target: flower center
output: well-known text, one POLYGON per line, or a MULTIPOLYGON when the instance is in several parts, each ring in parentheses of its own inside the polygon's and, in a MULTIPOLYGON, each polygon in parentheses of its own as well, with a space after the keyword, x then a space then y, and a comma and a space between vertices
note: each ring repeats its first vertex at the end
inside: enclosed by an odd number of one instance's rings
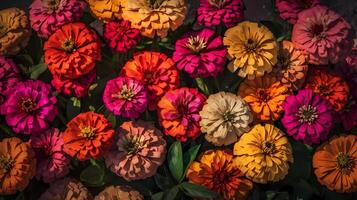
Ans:
POLYGON ((319 93, 323 95, 324 96, 330 96, 329 87, 326 85, 322 84, 318 86, 319 93))
POLYGON ((60 0, 41 0, 43 5, 45 5, 43 6, 51 10, 57 10, 58 6, 59 6, 60 0))
POLYGON ((36 101, 35 103, 32 98, 28 98, 26 99, 22 99, 21 104, 20 102, 20 106, 21 110, 27 113, 30 113, 34 111, 36 107, 37 103, 36 105, 36 101))
POLYGON ((149 4, 152 9, 156 9, 160 8, 160 7, 165 0, 148 0, 149 4))
POLYGON ((0 156, 0 168, 4 170, 5 172, 9 172, 13 167, 15 162, 11 159, 7 158, 3 156, 0 156))
POLYGON ((76 51, 75 45, 74 41, 70 38, 68 38, 62 43, 61 47, 63 50, 69 53, 74 52, 72 51, 76 51))
POLYGON ((305 123, 311 124, 312 123, 316 120, 318 116, 316 107, 309 105, 304 105, 300 107, 298 112, 297 115, 299 117, 299 121, 305 123))
POLYGON ((257 44, 253 39, 249 38, 245 44, 245 47, 248 52, 252 52, 256 50, 257 46, 257 44))
POLYGON ((283 69, 288 69, 290 65, 290 56, 288 52, 283 52, 279 54, 278 57, 278 65, 283 69))
POLYGON ((80 136, 87 139, 93 139, 95 135, 95 131, 94 128, 93 128, 89 126, 81 126, 80 129, 80 136))
POLYGON ((226 1, 227 0, 209 0, 209 4, 219 9, 221 9, 224 5, 226 1))
POLYGON ((264 141, 262 145, 262 149, 264 153, 269 154, 275 151, 276 146, 275 145, 272 141, 264 141))
POLYGON ((199 36, 191 36, 188 40, 186 46, 189 49, 194 53, 198 53, 205 49, 207 47, 207 43, 204 40, 204 38, 202 38, 199 36))
POLYGON ((225 122, 232 122, 235 117, 236 116, 228 111, 229 112, 226 112, 223 114, 223 118, 225 122))
POLYGON ((337 168, 343 171, 344 172, 350 171, 351 170, 354 163, 354 161, 352 157, 350 155, 342 153, 343 152, 339 152, 337 156, 337 168))
POLYGON ((140 142, 140 138, 138 137, 126 137, 124 142, 124 146, 123 147, 125 151, 129 154, 131 154, 135 153, 140 149, 142 144, 140 142))
POLYGON ((320 24, 317 24, 313 25, 312 29, 312 33, 314 37, 315 37, 319 40, 324 39, 326 36, 324 32, 324 26, 320 24))
POLYGON ((269 99, 270 98, 269 93, 267 90, 263 89, 258 89, 258 93, 257 94, 260 99, 265 102, 267 102, 269 99))

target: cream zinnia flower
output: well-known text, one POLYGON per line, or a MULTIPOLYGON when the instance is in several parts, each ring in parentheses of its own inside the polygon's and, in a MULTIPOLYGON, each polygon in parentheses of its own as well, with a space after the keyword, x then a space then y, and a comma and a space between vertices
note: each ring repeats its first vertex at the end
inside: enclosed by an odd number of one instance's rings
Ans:
POLYGON ((249 131, 249 125, 252 121, 253 117, 250 111, 249 107, 243 99, 233 94, 224 92, 220 92, 212 95, 211 94, 207 100, 207 104, 205 105, 200 113, 201 119, 200 124, 202 133, 207 133, 205 136, 206 140, 218 146, 231 144, 237 141, 237 137, 241 135, 245 132, 249 131))
POLYGON ((124 5, 124 8, 122 17, 126 20, 130 21, 133 27, 139 29, 142 35, 153 38, 157 34, 160 38, 166 37, 170 29, 173 31, 177 29, 184 21, 187 10, 186 0, 123 0, 122 5, 124 5))

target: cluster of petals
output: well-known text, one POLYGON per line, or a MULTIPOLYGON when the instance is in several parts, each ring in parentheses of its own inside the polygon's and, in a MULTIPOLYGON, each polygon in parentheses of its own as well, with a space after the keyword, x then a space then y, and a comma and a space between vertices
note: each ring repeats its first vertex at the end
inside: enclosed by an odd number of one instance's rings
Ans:
POLYGON ((107 187, 96 196, 95 196, 94 200, 144 200, 144 198, 139 192, 132 188, 128 186, 124 186, 120 185, 121 186, 109 186, 107 187))
POLYGON ((0 56, 0 104, 4 101, 5 101, 6 95, 8 91, 12 91, 10 89, 14 86, 21 81, 21 72, 20 70, 11 59, 0 56))
POLYGON ((106 21, 111 21, 117 19, 121 19, 121 17, 123 9, 123 5, 122 5, 125 0, 87 0, 90 10, 92 14, 93 15, 100 20, 106 21))
POLYGON ((320 0, 276 0, 275 3, 275 5, 277 9, 279 12, 281 18, 287 21, 291 24, 295 24, 298 18, 298 14, 302 11, 309 8, 313 7, 319 4, 320 2, 320 0))

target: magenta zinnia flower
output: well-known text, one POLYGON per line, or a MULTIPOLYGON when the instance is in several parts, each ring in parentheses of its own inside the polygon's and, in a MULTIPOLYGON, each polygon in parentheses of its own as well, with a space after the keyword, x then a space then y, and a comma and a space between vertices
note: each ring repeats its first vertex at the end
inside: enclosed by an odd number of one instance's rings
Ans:
POLYGON ((208 29, 204 29, 198 32, 193 32, 185 35, 181 38, 176 41, 176 45, 175 50, 173 54, 173 59, 176 63, 178 69, 183 70, 189 74, 192 78, 201 77, 207 78, 211 76, 216 77, 218 73, 222 72, 226 63, 226 49, 223 45, 222 36, 216 36, 214 31, 208 29))
POLYGON ((93 70, 91 72, 80 77, 76 79, 71 79, 61 76, 63 77, 54 74, 53 76, 53 80, 51 82, 58 92, 59 92, 66 95, 70 95, 75 94, 75 96, 79 98, 84 97, 88 95, 88 91, 92 83, 95 81, 96 77, 96 72, 97 71, 93 70))
POLYGON ((319 5, 303 11, 299 13, 297 22, 294 26, 292 34, 292 41, 298 49, 302 49, 307 55, 307 61, 312 64, 319 65, 326 65, 330 63, 334 64, 346 58, 352 47, 353 43, 352 39, 353 33, 350 25, 338 14, 324 6, 319 5))
POLYGON ((69 171, 69 166, 70 160, 64 152, 63 147, 64 142, 63 141, 62 135, 58 129, 54 128, 40 134, 32 135, 30 141, 30 143, 35 152, 36 156, 37 164, 36 175, 37 179, 43 179, 44 182, 49 183, 54 181, 67 175, 69 171))
POLYGON ((19 83, 13 88, 11 93, 8 93, 6 100, 1 107, 1 114, 5 115, 6 121, 9 126, 11 126, 16 133, 22 132, 25 134, 35 134, 40 133, 48 128, 58 113, 57 100, 55 96, 53 96, 52 91, 50 85, 38 80, 28 80, 28 81, 19 83))
POLYGON ((222 22, 226 27, 230 27, 243 20, 244 16, 244 7, 243 0, 200 0, 200 4, 197 10, 198 14, 198 22, 206 27, 210 27, 220 25, 222 22))
POLYGON ((287 133, 295 139, 300 140, 307 144, 316 143, 326 140, 329 132, 333 126, 334 122, 334 110, 332 106, 325 100, 320 96, 314 93, 309 89, 302 89, 304 90, 299 90, 297 95, 292 95, 287 98, 283 106, 285 112, 284 116, 281 121, 283 125, 286 129, 287 133))
POLYGON ((142 83, 132 78, 124 77, 119 77, 112 80, 108 81, 104 91, 103 98, 104 103, 108 110, 114 113, 114 115, 119 115, 128 118, 136 118, 140 116, 140 114, 144 112, 147 106, 147 91, 142 83))
POLYGON ((135 47, 140 37, 140 32, 138 29, 132 28, 130 23, 131 22, 123 20, 119 20, 121 21, 114 21, 106 23, 104 27, 104 37, 108 42, 108 46, 114 50, 120 53, 125 53, 129 51, 130 49, 135 47))
POLYGON ((84 1, 80 0, 34 0, 30 7, 29 16, 32 28, 37 32, 39 36, 46 39, 62 26, 68 23, 78 21, 82 15, 86 5, 84 1))
POLYGON ((280 17, 285 20, 286 20, 291 24, 295 24, 298 18, 298 14, 302 11, 311 7, 318 5, 320 2, 320 0, 276 0, 276 7, 280 14, 280 17))
POLYGON ((19 69, 11 59, 8 59, 2 56, 0 56, 0 105, 5 99, 5 98, 7 91, 8 91, 19 82, 21 81, 21 73, 19 69))

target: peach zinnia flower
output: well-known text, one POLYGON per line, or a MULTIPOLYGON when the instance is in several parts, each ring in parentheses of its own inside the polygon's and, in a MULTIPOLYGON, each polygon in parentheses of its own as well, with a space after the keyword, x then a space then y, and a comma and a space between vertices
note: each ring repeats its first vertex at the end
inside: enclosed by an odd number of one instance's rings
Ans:
POLYGON ((17 54, 20 50, 26 46, 30 38, 31 32, 30 26, 25 12, 17 8, 10 8, 6 9, 0 10, 0 55, 13 55, 17 54))
POLYGON ((313 165, 317 179, 321 184, 326 186, 329 190, 333 190, 339 192, 349 192, 347 193, 357 192, 357 135, 347 135, 345 136, 341 136, 333 139, 329 142, 324 144, 317 149, 313 157, 313 165))
POLYGON ((67 124, 67 128, 63 134, 64 146, 64 151, 72 157, 76 157, 82 161, 92 158, 96 159, 102 154, 104 150, 110 146, 110 140, 114 134, 114 130, 112 129, 111 125, 108 121, 103 115, 92 112, 86 112, 78 115, 74 118, 67 124))
POLYGON ((128 186, 108 186, 93 199, 96 200, 144 200, 144 197, 137 191, 128 186))
POLYGON ((123 0, 123 4, 125 8, 123 10, 123 18, 131 22, 133 27, 140 30, 142 35, 148 37, 152 38, 156 35, 162 38, 166 37, 169 30, 175 31, 184 21, 187 10, 186 1, 184 0, 123 0))
POLYGON ((289 167, 289 163, 293 163, 292 148, 286 136, 279 129, 272 125, 268 124, 263 125, 257 124, 247 133, 243 134, 238 142, 234 146, 234 150, 233 154, 236 155, 234 163, 247 177, 255 182, 264 184, 269 181, 276 182, 283 179, 287 175, 289 167))
POLYGON ((278 78, 283 84, 288 86, 291 90, 295 91, 299 89, 303 84, 308 70, 308 66, 306 61, 306 57, 301 50, 296 49, 293 43, 285 40, 280 43, 280 45, 278 57, 278 61, 273 70, 274 74, 276 74, 278 78))
POLYGON ((238 93, 239 97, 240 96, 248 103, 255 118, 264 121, 274 121, 279 119, 283 111, 282 106, 285 100, 290 94, 290 92, 287 86, 276 80, 276 78, 272 76, 265 76, 251 80, 246 79, 240 86, 238 93))
POLYGON ((326 100, 333 106, 336 111, 342 110, 346 104, 348 100, 349 94, 349 88, 347 83, 338 75, 328 71, 324 70, 315 69, 311 71, 307 80, 306 87, 312 90, 318 94, 326 100))
POLYGON ((107 21, 111 21, 115 19, 121 19, 122 11, 123 8, 122 3, 123 0, 85 0, 88 2, 90 10, 93 15, 100 20, 107 21))
POLYGON ((248 79, 252 79, 263 76, 265 72, 271 72, 273 67, 277 62, 278 49, 278 45, 276 41, 272 32, 266 27, 260 24, 253 22, 245 21, 227 30, 223 41, 224 45, 226 45, 228 49, 228 55, 234 60, 229 64, 228 68, 231 72, 235 72, 239 69, 238 75, 242 77, 248 77, 248 79))
POLYGON ((20 139, 14 137, 12 138, 7 138, 3 139, 0 143, 0 195, 7 195, 14 194, 25 189, 29 183, 30 179, 34 178, 36 171, 36 163, 35 154, 29 144, 21 141, 20 139))
POLYGON ((219 193, 226 200, 234 200, 238 199, 243 200, 246 198, 250 191, 253 187, 253 183, 248 179, 244 175, 238 168, 234 166, 233 161, 233 156, 231 152, 227 150, 209 150, 200 155, 199 161, 193 161, 189 167, 186 175, 190 182, 207 187, 208 188, 219 193))
POLYGON ((101 59, 101 43, 99 38, 94 31, 88 28, 85 24, 81 23, 70 23, 63 26, 59 29, 52 35, 48 39, 44 46, 44 52, 45 62, 48 66, 52 74, 61 75, 67 78, 75 79, 89 73, 93 70, 95 66, 95 62, 101 59))
POLYGON ((133 60, 129 60, 122 69, 121 74, 124 76, 130 77, 142 82, 147 86, 148 91, 149 109, 153 110, 157 108, 157 103, 160 99, 167 91, 178 88, 179 84, 179 75, 178 71, 175 66, 173 60, 169 58, 164 54, 156 52, 150 52, 146 51, 135 54, 133 60))

